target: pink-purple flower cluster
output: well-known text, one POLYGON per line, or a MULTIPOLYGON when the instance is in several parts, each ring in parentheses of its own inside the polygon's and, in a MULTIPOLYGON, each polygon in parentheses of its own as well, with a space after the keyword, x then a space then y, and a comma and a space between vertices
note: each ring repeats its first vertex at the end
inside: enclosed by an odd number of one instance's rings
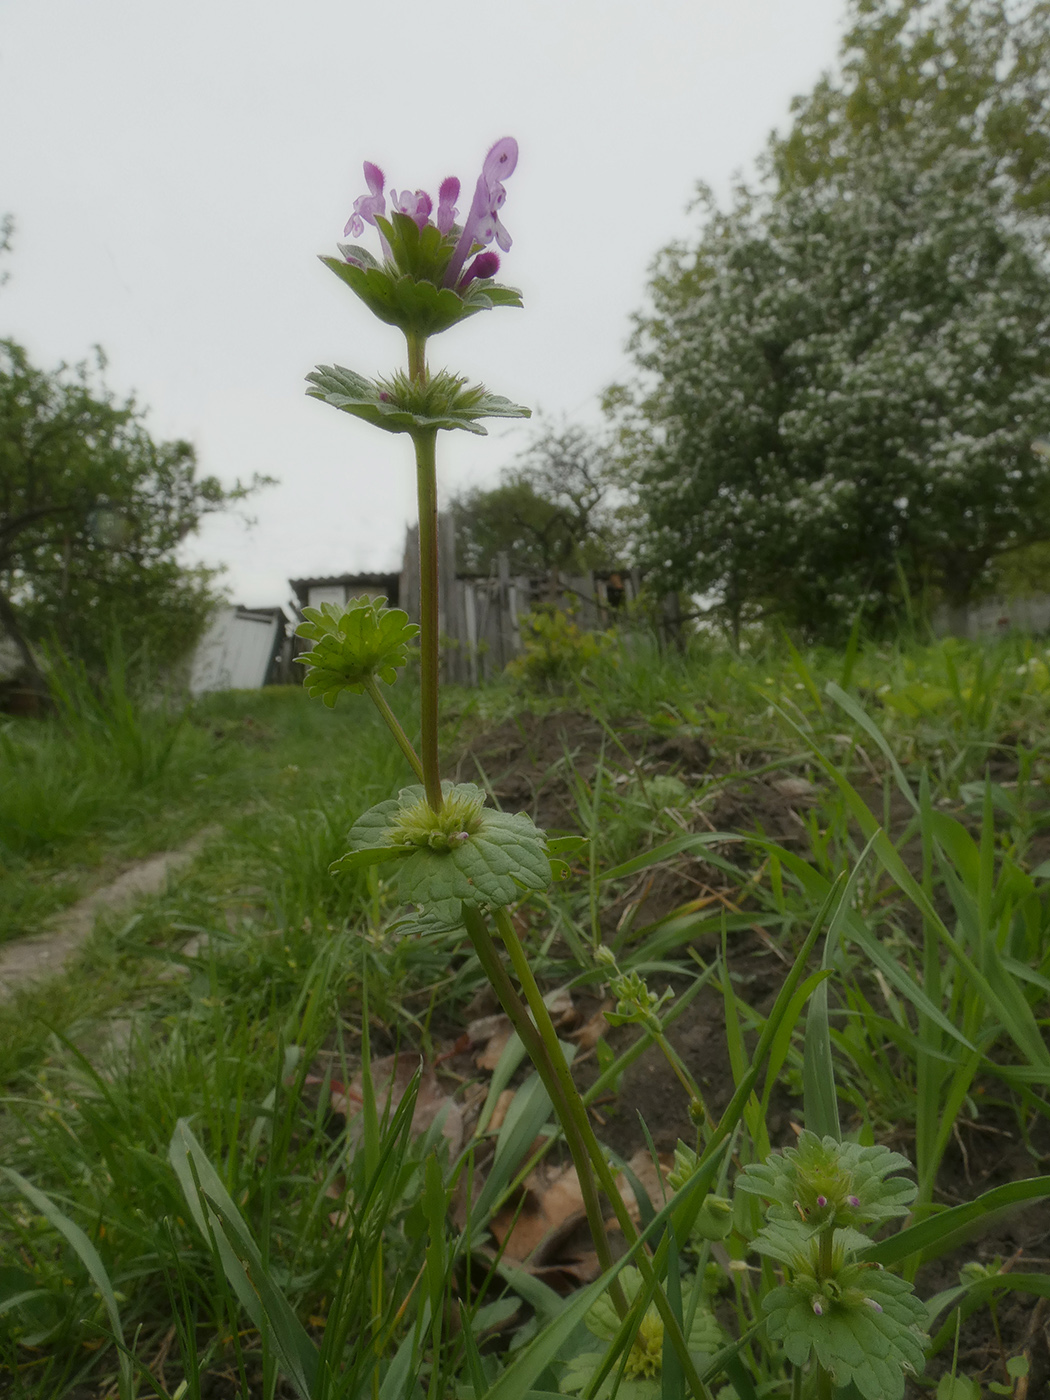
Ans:
MULTIPOLYGON (((498 216, 506 198, 505 180, 514 172, 519 150, 515 139, 507 136, 497 142, 486 155, 468 214, 456 240, 442 280, 443 286, 462 291, 474 278, 491 278, 499 268, 500 260, 496 251, 484 251, 493 240, 504 253, 510 249, 513 241, 498 216), (473 253, 473 261, 464 267, 473 253)), ((384 253, 389 258, 392 251, 377 224, 377 217, 386 217, 385 178, 382 169, 367 160, 363 166, 367 193, 356 200, 343 234, 360 238, 366 222, 377 228, 384 253)), ((430 221, 435 206, 428 192, 390 189, 389 195, 392 211, 411 217, 422 231, 430 221)), ((457 177, 447 177, 440 186, 434 224, 444 238, 456 231, 457 206, 461 185, 457 177)))

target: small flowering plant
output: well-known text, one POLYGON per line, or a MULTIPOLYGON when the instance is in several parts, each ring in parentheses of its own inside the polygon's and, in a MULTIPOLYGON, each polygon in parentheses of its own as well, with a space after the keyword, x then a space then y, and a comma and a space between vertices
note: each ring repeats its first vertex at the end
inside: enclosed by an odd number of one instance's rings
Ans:
POLYGON ((529 411, 447 370, 432 371, 426 360, 427 339, 486 309, 521 305, 521 293, 495 281, 500 252, 508 252, 512 241, 501 219, 508 180, 518 161, 517 143, 507 136, 490 148, 463 220, 459 215, 460 182, 451 176, 441 183, 436 202, 425 190, 388 190, 380 167, 364 163, 366 192, 356 200, 344 233, 358 239, 373 228, 380 256, 360 244, 340 245, 340 256, 321 259, 381 321, 401 329, 407 344, 407 368, 371 380, 341 366, 320 366, 308 376, 308 394, 385 431, 407 434, 414 444, 419 508, 420 627, 382 600, 354 599, 343 609, 308 610, 298 632, 315 645, 304 658, 306 688, 332 706, 342 690, 370 695, 420 782, 364 813, 349 832, 349 851, 332 867, 337 873, 372 865, 390 865, 400 899, 421 906, 426 927, 462 928, 546 1087, 574 1161, 597 1257, 610 1278, 608 1297, 613 1316, 622 1322, 632 1310, 624 1286, 616 1276, 599 1194, 604 1194, 627 1241, 636 1250, 636 1268, 653 1306, 638 1328, 636 1351, 644 1359, 665 1336, 694 1398, 708 1400, 710 1393, 698 1374, 695 1341, 671 1307, 588 1117, 508 908, 565 873, 563 857, 577 847, 579 837, 550 841, 526 814, 504 814, 486 805, 484 793, 474 785, 441 781, 438 747, 439 636, 436 441, 439 430, 483 432, 482 417, 529 417, 529 411), (418 629, 420 666, 420 744, 418 753, 387 704, 378 683, 394 681, 418 629), (491 922, 506 949, 513 977, 498 953, 491 922))
POLYGON ((921 1372, 924 1365, 926 1311, 906 1281, 857 1256, 871 1242, 863 1230, 907 1214, 918 1188, 897 1174, 911 1166, 904 1157, 882 1146, 863 1146, 804 1131, 796 1147, 769 1154, 765 1162, 748 1165, 736 1181, 736 1190, 763 1198, 767 1203, 766 1223, 752 1243, 756 1251, 782 1266, 785 1281, 762 1298, 768 1338, 783 1345, 786 1357, 797 1369, 815 1363, 818 1388, 823 1380, 841 1389, 852 1385, 867 1400, 900 1400, 904 1393, 904 1374, 921 1372))

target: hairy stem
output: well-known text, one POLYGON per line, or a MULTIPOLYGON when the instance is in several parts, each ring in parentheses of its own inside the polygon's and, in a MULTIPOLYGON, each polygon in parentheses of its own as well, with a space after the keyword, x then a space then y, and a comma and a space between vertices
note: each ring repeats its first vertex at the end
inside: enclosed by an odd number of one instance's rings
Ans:
POLYGON ((439 592, 436 463, 436 429, 413 433, 416 453, 420 562, 421 750, 423 778, 428 803, 436 813, 443 806, 438 751, 439 626, 438 621, 439 592))
MULTIPOLYGON (((506 910, 498 907, 495 911, 496 923, 524 992, 544 1046, 545 1053, 554 1070, 560 1092, 560 1100, 573 1121, 592 1163, 602 1189, 610 1201, 619 1226, 628 1244, 633 1245, 638 1239, 638 1232, 616 1185, 611 1169, 595 1136, 583 1102, 561 1050, 556 1031, 524 950, 506 910)), ((654 1289, 653 1298, 684 1373, 686 1381, 697 1400, 709 1400, 710 1393, 701 1380, 691 1357, 680 1325, 662 1287, 657 1280, 649 1255, 642 1249, 636 1253, 635 1261, 645 1283, 654 1289)))
POLYGON ((413 332, 406 331, 410 379, 422 381, 426 376, 425 350, 426 346, 426 337, 413 332))
POLYGON ((373 676, 369 676, 364 682, 365 691, 373 702, 384 720, 420 782, 425 782, 422 764, 411 743, 378 686, 373 676))
MULTIPOLYGON (((590 1159, 563 1101, 563 1093, 540 1032, 531 1019, 500 959, 484 920, 476 907, 463 904, 464 923, 482 967, 537 1070, 561 1122, 579 1180, 584 1206, 599 1262, 603 1271, 610 1269, 614 1263, 606 1233, 590 1159)), ((609 1290, 621 1319, 626 1314, 628 1306, 618 1279, 609 1290)))

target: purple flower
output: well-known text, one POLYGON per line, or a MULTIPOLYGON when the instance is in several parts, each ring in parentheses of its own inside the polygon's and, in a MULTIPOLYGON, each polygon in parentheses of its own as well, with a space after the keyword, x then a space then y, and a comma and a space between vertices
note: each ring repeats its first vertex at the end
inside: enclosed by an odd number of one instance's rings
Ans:
POLYGON ((827 1206, 827 1199, 824 1195, 819 1195, 816 1200, 817 1206, 822 1209, 827 1206))
POLYGON ((455 177, 448 177, 442 183, 439 189, 439 195, 438 208, 435 222, 442 235, 446 235, 451 231, 458 213, 455 203, 459 196, 460 190, 460 181, 455 177))
POLYGON ((484 251, 477 256, 464 273, 458 285, 460 290, 464 289, 474 278, 488 278, 494 276, 500 265, 499 255, 492 251, 484 251))
POLYGON ((476 243, 485 247, 494 240, 505 253, 512 245, 511 238, 499 219, 499 211, 505 202, 506 192, 502 182, 512 174, 517 163, 518 147, 514 138, 508 137, 497 142, 487 154, 477 184, 469 213, 445 275, 444 282, 445 287, 456 287, 465 262, 476 243))
POLYGON ((812 1301, 812 1310, 815 1315, 822 1316, 824 1311, 822 1304, 816 1297, 812 1301))
POLYGON ((868 1306, 879 1313, 883 1312, 882 1306, 872 1298, 866 1297, 863 1301, 868 1306))
POLYGON ((425 191, 417 190, 414 194, 409 191, 403 191, 399 198, 395 190, 391 192, 392 203, 395 210, 412 218, 421 231, 427 224, 433 207, 432 199, 425 191))
POLYGON ((366 161, 363 166, 366 184, 370 193, 355 200, 354 211, 344 229, 344 236, 351 235, 356 238, 362 235, 365 221, 375 226, 376 215, 384 215, 386 207, 383 191, 385 180, 382 170, 373 163, 366 161))
POLYGON ((847 1203, 853 1207, 859 1207, 861 1203, 859 1197, 855 1195, 851 1195, 847 1197, 847 1203))

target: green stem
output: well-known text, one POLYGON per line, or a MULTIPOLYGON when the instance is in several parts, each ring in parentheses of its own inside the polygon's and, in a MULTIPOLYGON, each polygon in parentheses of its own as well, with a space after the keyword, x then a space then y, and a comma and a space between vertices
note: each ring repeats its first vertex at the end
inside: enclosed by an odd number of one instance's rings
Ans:
POLYGON ((426 348, 426 337, 406 330, 406 337, 408 353, 409 375, 411 379, 422 381, 426 376, 425 352, 426 348))
POLYGON ((665 1057, 685 1091, 693 1103, 698 1105, 708 1129, 713 1129, 715 1125, 708 1111, 699 1087, 681 1058, 664 1035, 661 1030, 653 1032, 655 1042, 665 1057))
POLYGON ((420 782, 425 782, 422 764, 412 745, 388 703, 376 684, 374 677, 370 676, 364 682, 365 690, 379 711, 420 782))
MULTIPOLYGON (((476 906, 463 904, 464 923, 481 965, 547 1090, 563 1127, 579 1180, 584 1206, 599 1262, 603 1271, 610 1269, 614 1263, 605 1228, 588 1152, 565 1108, 562 1091, 540 1033, 530 1017, 500 959, 495 945, 476 906)), ((609 1290, 621 1319, 629 1309, 620 1284, 618 1279, 609 1290)))
POLYGON ((428 803, 438 813, 443 806, 438 751, 439 627, 438 620, 439 592, 436 463, 436 430, 414 432, 417 467, 417 485, 419 520, 420 573, 421 739, 423 779, 428 803))
MULTIPOLYGON (((628 1245, 634 1245, 639 1237, 601 1147, 595 1136, 583 1102, 561 1050, 556 1031, 524 950, 506 909, 496 908, 495 919, 543 1043, 545 1054, 556 1075, 560 1100, 573 1122, 590 1158, 602 1189, 610 1201, 619 1226, 628 1245)), ((699 1377, 677 1318, 655 1274, 650 1257, 643 1248, 636 1253, 636 1263, 646 1285, 653 1289, 653 1298, 682 1368, 688 1385, 698 1400, 709 1400, 710 1393, 699 1377)), ((568 1123, 563 1119, 563 1125, 568 1140, 568 1123)))

